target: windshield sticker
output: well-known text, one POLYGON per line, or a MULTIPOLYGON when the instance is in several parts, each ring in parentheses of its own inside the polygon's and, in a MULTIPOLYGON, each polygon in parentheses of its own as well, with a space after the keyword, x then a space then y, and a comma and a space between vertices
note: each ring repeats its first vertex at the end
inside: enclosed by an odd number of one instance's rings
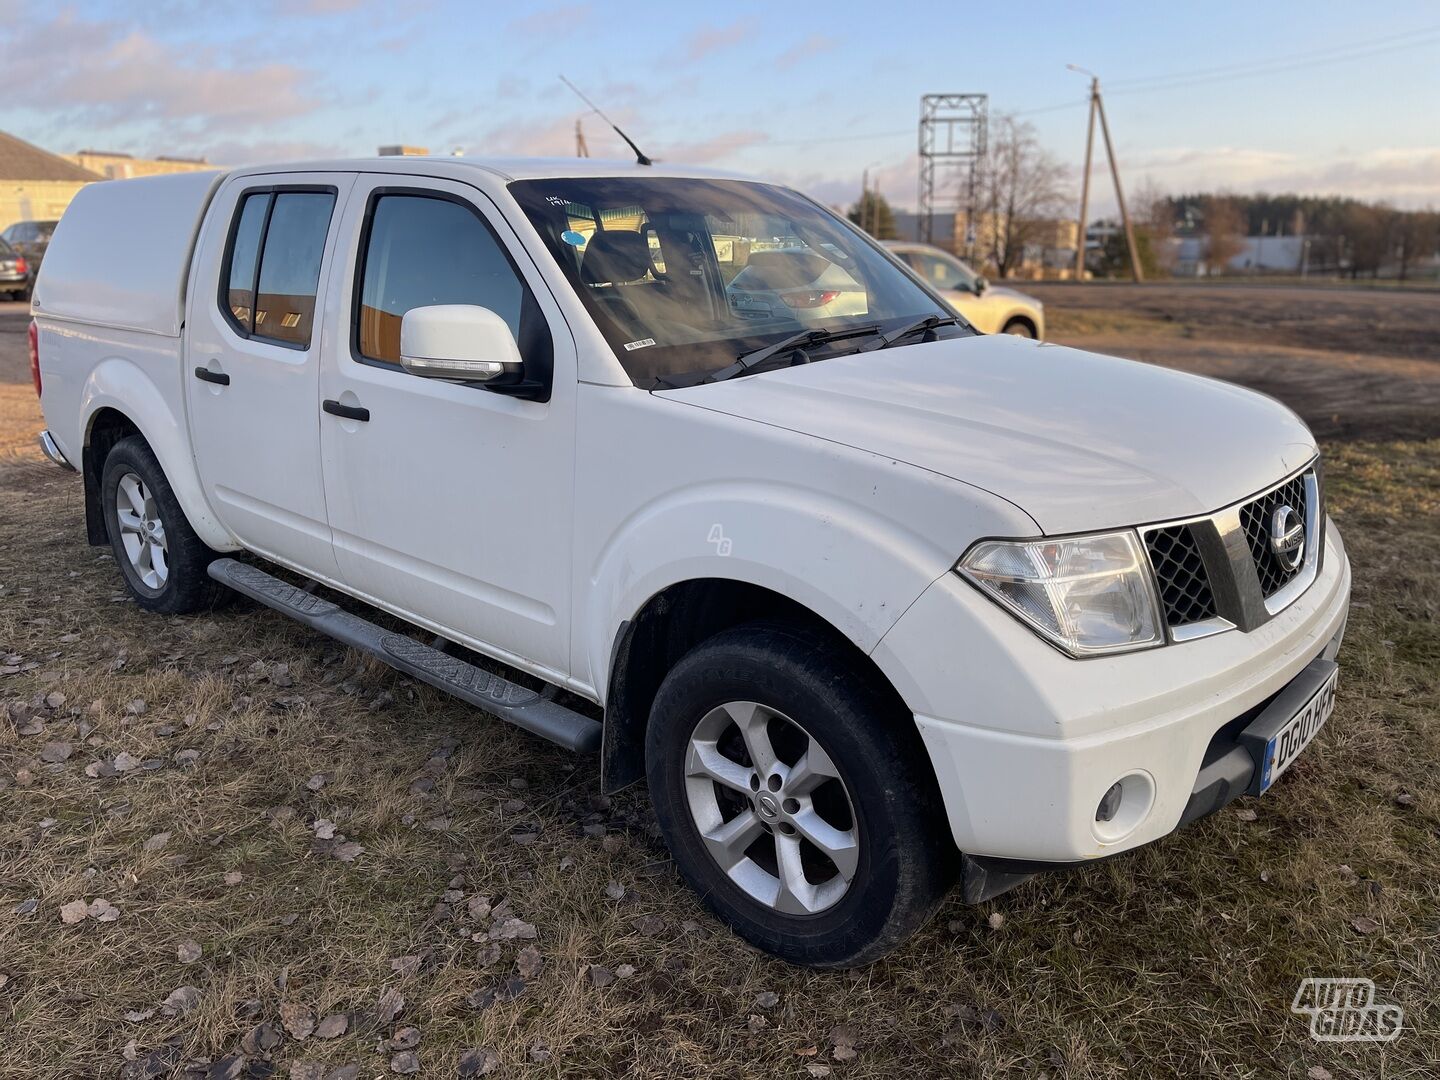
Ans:
POLYGON ((656 345, 655 339, 651 338, 647 338, 636 341, 625 343, 623 348, 627 351, 632 351, 656 345))
POLYGON ((574 247, 583 247, 586 242, 586 237, 582 234, 573 230, 567 230, 561 234, 561 240, 567 244, 574 247))

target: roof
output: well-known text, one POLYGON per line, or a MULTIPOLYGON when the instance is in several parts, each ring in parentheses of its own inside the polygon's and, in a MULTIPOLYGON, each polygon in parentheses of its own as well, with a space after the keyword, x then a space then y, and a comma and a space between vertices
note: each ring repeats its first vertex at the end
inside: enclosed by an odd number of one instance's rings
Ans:
POLYGON ((59 181, 88 182, 104 179, 97 174, 81 167, 62 157, 39 148, 5 132, 0 132, 0 180, 11 181, 59 181))
POLYGON ((661 163, 651 166, 639 166, 632 160, 611 160, 569 157, 551 158, 522 158, 451 156, 385 156, 327 161, 306 161, 260 165, 232 170, 248 174, 282 172, 320 171, 405 172, 436 175, 460 175, 469 170, 481 170, 506 180, 591 177, 646 176, 749 180, 756 177, 727 171, 661 163))

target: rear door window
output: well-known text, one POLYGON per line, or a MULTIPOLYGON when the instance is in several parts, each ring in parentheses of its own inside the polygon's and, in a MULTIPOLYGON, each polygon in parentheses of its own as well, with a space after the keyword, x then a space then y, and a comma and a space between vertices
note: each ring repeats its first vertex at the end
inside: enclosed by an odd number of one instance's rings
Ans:
POLYGON ((305 349, 311 344, 318 283, 326 239, 335 203, 335 191, 293 190, 280 189, 247 193, 237 209, 223 279, 226 283, 225 306, 233 326, 244 335, 305 349))

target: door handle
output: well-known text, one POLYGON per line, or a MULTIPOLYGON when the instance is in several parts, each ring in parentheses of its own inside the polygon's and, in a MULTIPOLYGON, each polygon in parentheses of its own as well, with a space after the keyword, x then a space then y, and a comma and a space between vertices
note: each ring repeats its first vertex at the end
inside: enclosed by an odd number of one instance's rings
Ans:
POLYGON ((370 411, 364 407, 347 405, 333 399, 325 399, 322 404, 323 411, 327 413, 351 420, 362 422, 368 422, 370 418, 370 411))
POLYGON ((228 374, 211 370, 201 366, 197 366, 194 370, 195 377, 203 381, 223 386, 228 386, 231 380, 228 374))

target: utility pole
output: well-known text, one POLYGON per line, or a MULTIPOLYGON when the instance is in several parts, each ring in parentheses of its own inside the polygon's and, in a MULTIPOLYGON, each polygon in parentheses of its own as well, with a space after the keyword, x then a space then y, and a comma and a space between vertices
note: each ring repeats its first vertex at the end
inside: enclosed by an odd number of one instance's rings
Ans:
POLYGON ((1136 246, 1132 224, 1124 198, 1117 161, 1114 152, 1100 89, 1098 76, 1075 65, 1066 65, 1071 69, 1091 77, 1090 112, 1089 132, 1087 139, 1086 168, 1082 192, 1080 254, 1077 261, 1077 273, 1083 273, 1084 231, 1084 218, 1087 207, 1090 158, 1095 115, 1098 115, 1125 235, 1133 279, 1138 283, 1144 280, 1136 246))
POLYGON ((1078 224, 1078 233, 1075 272, 1076 280, 1083 282, 1086 269, 1085 262, 1086 257, 1088 202, 1095 123, 1095 103, 1098 97, 1098 79, 1092 79, 1086 142, 1080 206, 1078 224))
POLYGON ((581 118, 577 118, 575 122, 576 156, 580 158, 589 158, 589 153, 588 148, 583 131, 581 118))
POLYGON ((862 172, 862 187, 859 208, 859 225, 862 231, 869 232, 868 224, 869 212, 869 183, 868 179, 869 171, 868 165, 862 172))

